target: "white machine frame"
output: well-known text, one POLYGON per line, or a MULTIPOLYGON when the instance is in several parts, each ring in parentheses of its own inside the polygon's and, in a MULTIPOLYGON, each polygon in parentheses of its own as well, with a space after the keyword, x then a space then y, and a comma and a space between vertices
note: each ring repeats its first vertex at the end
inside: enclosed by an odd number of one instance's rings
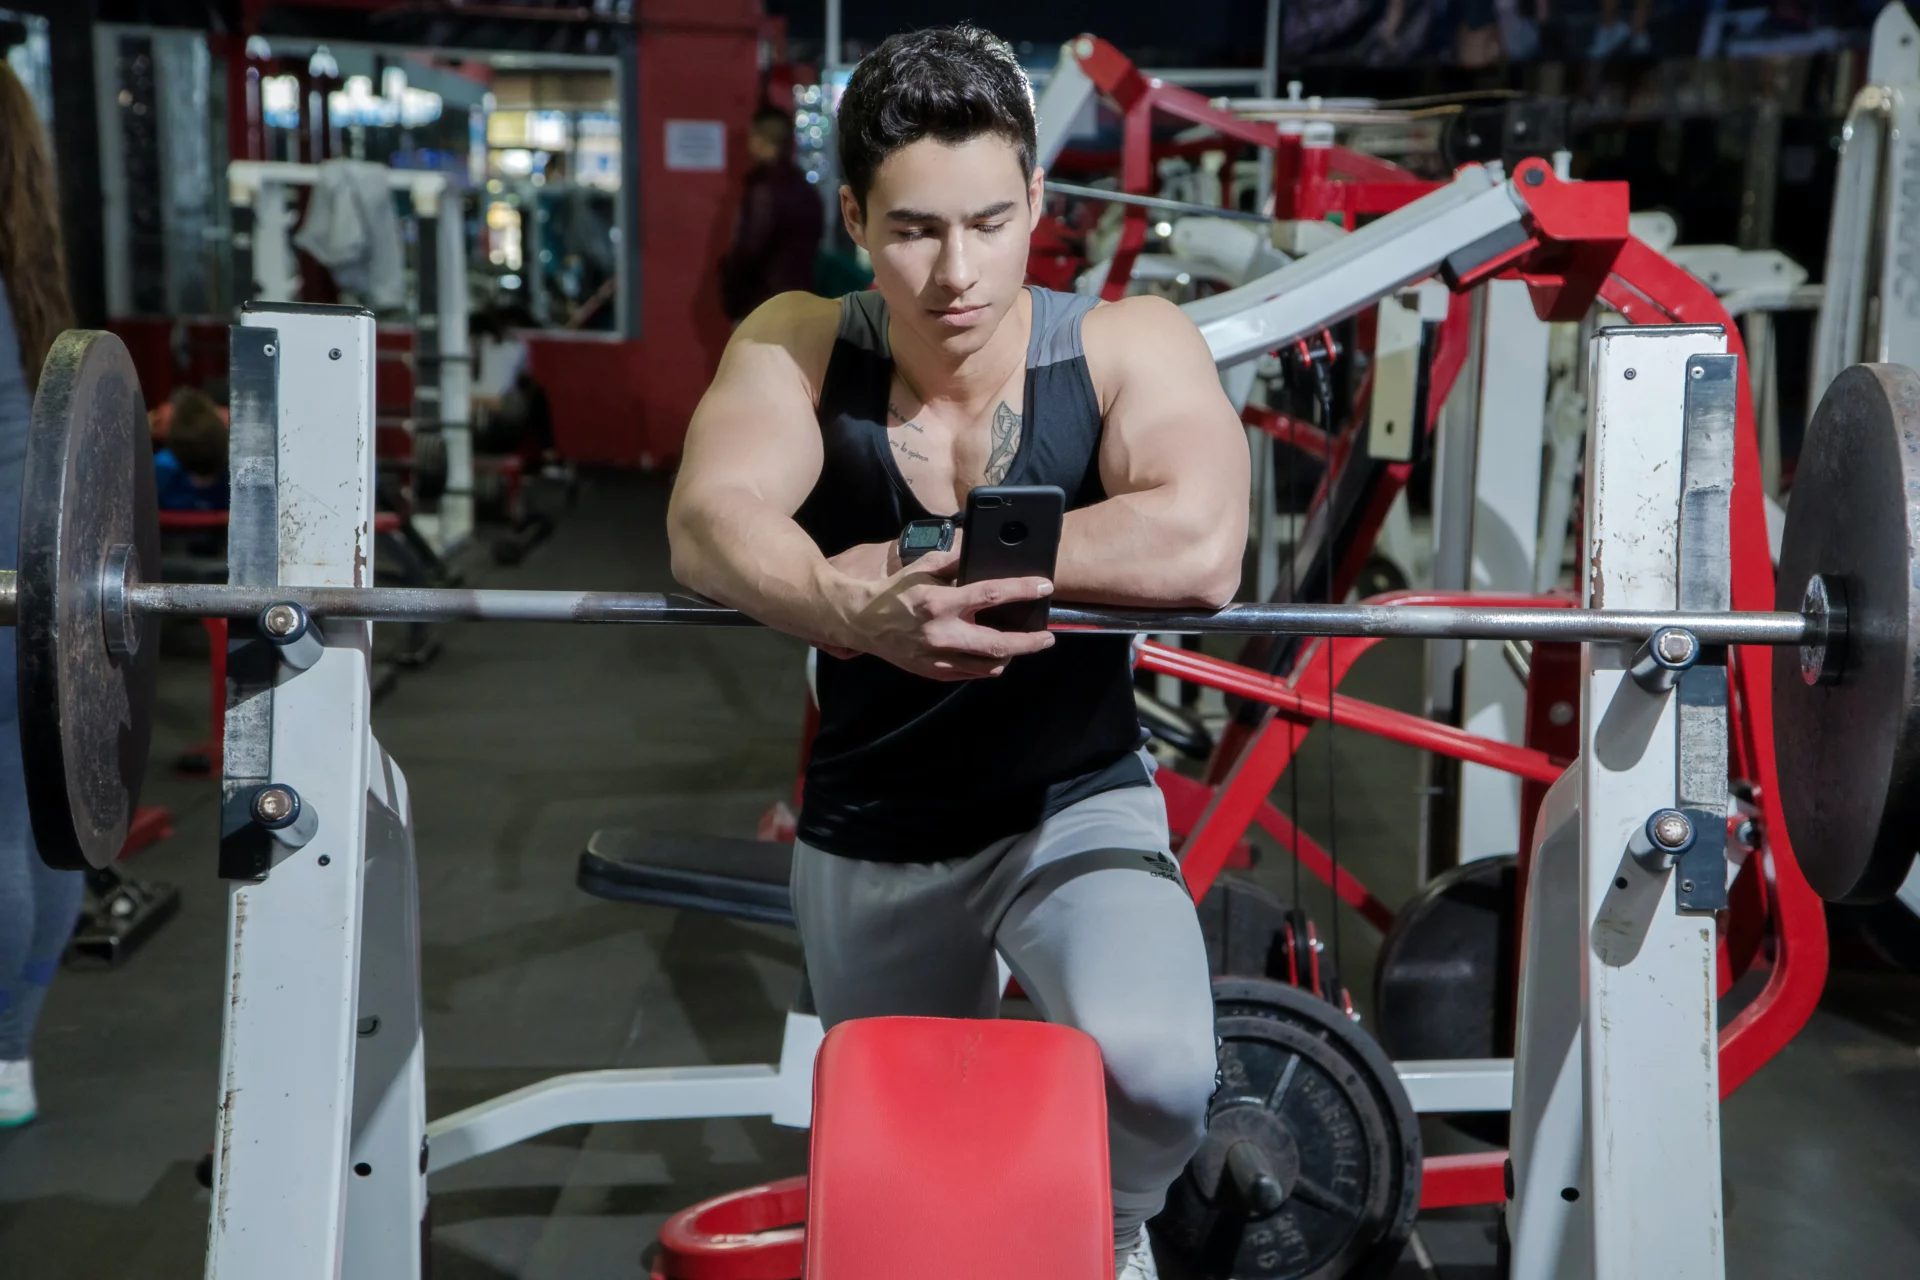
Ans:
MULTIPOLYGON (((1630 851, 1653 813, 1677 805, 1681 731, 1677 693, 1646 690, 1627 674, 1631 653, 1583 645, 1580 754, 1541 807, 1524 912, 1511 1153, 1514 1189, 1507 1211, 1514 1277, 1572 1277, 1611 1280, 1724 1276, 1717 1051, 1715 928, 1712 915, 1682 912, 1673 905, 1675 869, 1652 873, 1630 851)), ((1717 328, 1690 326, 1602 330, 1593 347, 1585 583, 1590 607, 1665 609, 1679 605, 1682 489, 1688 427, 1684 396, 1693 357, 1725 354, 1725 335, 1717 328)), ((1714 569, 1723 595, 1731 570, 1723 556, 1714 569)), ((1720 721, 1720 778, 1725 778, 1725 720, 1720 721)))
MULTIPOLYGON (((1436 590, 1530 591, 1535 586, 1542 494, 1541 465, 1548 383, 1550 327, 1536 315, 1525 283, 1494 279, 1474 294, 1470 354, 1454 394, 1446 403, 1435 446, 1432 586, 1436 590)), ((1479 735, 1508 743, 1524 740, 1526 688, 1510 668, 1502 642, 1449 640, 1428 643, 1428 711, 1479 735)), ((1480 765, 1459 765, 1453 841, 1458 862, 1517 851, 1519 839, 1520 779, 1480 765)), ((1422 841, 1423 855, 1431 851, 1432 839, 1422 841)))
MULTIPOLYGON (((228 981, 207 1276, 411 1280, 420 1275, 427 1174, 563 1125, 728 1115, 806 1124, 818 1018, 790 1013, 779 1064, 585 1072, 554 1078, 426 1124, 413 838, 404 776, 370 733, 368 626, 330 624, 323 658, 305 671, 281 670, 253 689, 240 677, 228 716, 223 847, 247 835, 246 798, 267 782, 293 788, 318 821, 310 839, 271 843, 270 868, 230 884, 228 981)), ((1721 1275, 1712 921, 1676 911, 1667 873, 1623 867, 1631 833, 1676 799, 1673 695, 1649 694, 1622 676, 1631 655, 1595 645, 1587 655, 1583 749, 1545 814, 1531 890, 1519 1062, 1401 1064, 1402 1075, 1423 1110, 1503 1109, 1511 1092, 1515 1114, 1515 1256, 1556 1259, 1520 1278, 1721 1275), (1639 945, 1607 950, 1616 935, 1639 945)), ((373 320, 364 311, 271 304, 249 309, 235 335, 235 581, 358 584, 369 571, 373 455, 373 320)), ((1597 337, 1588 505, 1596 606, 1653 609, 1674 605, 1686 357, 1725 349, 1717 329, 1610 330, 1597 337)))
POLYGON ((1920 239, 1920 211, 1912 197, 1920 181, 1920 159, 1911 142, 1920 132, 1920 27, 1901 4, 1888 4, 1873 25, 1866 86, 1854 97, 1843 132, 1843 147, 1836 177, 1825 276, 1826 293, 1816 332, 1812 386, 1822 391, 1841 370, 1858 361, 1920 363, 1920 239))
MULTIPOLYGON (((416 411, 435 422, 447 448, 447 484, 436 511, 413 514, 412 523, 439 555, 455 553, 473 534, 472 365, 466 243, 461 189, 445 174, 434 171, 389 169, 386 176, 392 190, 406 193, 421 233, 413 358, 416 411)), ((290 189, 312 186, 321 171, 318 165, 288 162, 238 160, 227 165, 232 207, 253 209, 252 251, 253 273, 262 301, 291 301, 298 297, 298 273, 292 243, 295 226, 290 189)))

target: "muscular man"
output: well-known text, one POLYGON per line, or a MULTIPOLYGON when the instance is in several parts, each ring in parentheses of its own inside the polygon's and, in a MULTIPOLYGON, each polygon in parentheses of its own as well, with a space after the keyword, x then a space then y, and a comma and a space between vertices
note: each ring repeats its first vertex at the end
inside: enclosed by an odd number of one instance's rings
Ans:
POLYGON ((837 117, 846 229, 872 258, 877 289, 835 301, 790 293, 768 301, 739 328, 693 421, 669 517, 675 575, 683 584, 819 646, 819 730, 807 770, 793 874, 794 900, 816 1005, 826 1023, 873 1015, 993 1016, 1000 1000, 997 952, 1046 1018, 1082 1028, 1100 1044, 1108 1079, 1116 1273, 1134 1279, 1156 1275, 1144 1228, 1201 1138, 1216 1067, 1208 968, 1195 913, 1169 849, 1166 815, 1133 706, 1127 637, 998 632, 974 619, 989 604, 1044 596, 1109 605, 1215 608, 1238 587, 1250 469, 1243 436, 1202 338, 1174 305, 1146 296, 1111 304, 1022 286, 1030 234, 1043 198, 1030 85, 1004 42, 964 26, 892 37, 856 69, 837 117), (1058 485, 1070 499, 1054 578, 954 584, 957 550, 901 567, 895 547, 905 521, 958 512, 975 485, 1058 485))

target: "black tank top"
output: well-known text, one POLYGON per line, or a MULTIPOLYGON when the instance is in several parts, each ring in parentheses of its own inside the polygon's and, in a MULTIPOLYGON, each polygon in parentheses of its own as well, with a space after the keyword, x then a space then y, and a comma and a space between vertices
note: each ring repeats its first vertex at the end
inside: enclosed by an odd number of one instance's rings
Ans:
MULTIPOLYGON (((996 839, 1030 830, 1066 806, 1103 791, 1151 782, 1137 751, 1144 739, 1133 700, 1129 637, 1063 634, 1048 652, 1014 658, 1001 677, 950 683, 919 678, 875 657, 819 658, 817 684, 820 722, 808 765, 797 836, 809 845, 835 854, 891 862, 933 861, 973 854, 996 839)), ((893 369, 883 297, 871 291, 846 296, 817 411, 825 447, 822 475, 795 518, 829 557, 857 544, 894 540, 909 519, 931 517, 902 479, 890 456, 885 425, 893 369)), ((1061 487, 1070 510, 1104 499, 1097 463, 1102 422, 1081 339, 1081 320, 1098 300, 1033 288, 1021 441, 1005 483, 1061 487)))

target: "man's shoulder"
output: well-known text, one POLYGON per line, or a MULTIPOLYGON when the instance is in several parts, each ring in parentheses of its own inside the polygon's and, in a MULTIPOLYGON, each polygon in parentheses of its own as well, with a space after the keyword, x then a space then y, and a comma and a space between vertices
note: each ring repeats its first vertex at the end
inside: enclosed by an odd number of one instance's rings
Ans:
POLYGON ((1195 332, 1195 326, 1176 303, 1158 295, 1142 294, 1099 304, 1088 312, 1082 323, 1083 340, 1091 353, 1097 348, 1130 348, 1162 339, 1171 334, 1195 332))
POLYGON ((740 334, 764 341, 774 341, 794 347, 830 346, 839 330, 843 300, 801 291, 788 291, 773 296, 754 310, 740 325, 740 334))
POLYGON ((1103 393, 1139 376, 1152 377, 1160 365, 1154 353, 1165 350, 1169 342, 1191 341, 1198 330, 1177 304, 1157 295, 1145 294, 1103 303, 1088 311, 1082 322, 1082 344, 1097 382, 1102 386, 1103 393))
POLYGON ((733 347, 777 348, 786 352, 805 376, 810 385, 817 387, 826 370, 839 329, 842 301, 796 290, 776 295, 760 305, 741 322, 732 339, 733 347))

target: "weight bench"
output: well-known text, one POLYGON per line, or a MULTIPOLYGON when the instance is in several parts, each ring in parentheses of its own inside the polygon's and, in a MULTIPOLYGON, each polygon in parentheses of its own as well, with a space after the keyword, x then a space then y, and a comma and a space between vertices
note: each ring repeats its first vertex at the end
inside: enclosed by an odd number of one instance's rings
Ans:
POLYGON ((791 927, 795 926, 789 882, 793 852, 790 845, 744 838, 697 834, 652 834, 629 828, 607 828, 593 833, 578 861, 577 885, 590 895, 614 901, 638 902, 791 927))

